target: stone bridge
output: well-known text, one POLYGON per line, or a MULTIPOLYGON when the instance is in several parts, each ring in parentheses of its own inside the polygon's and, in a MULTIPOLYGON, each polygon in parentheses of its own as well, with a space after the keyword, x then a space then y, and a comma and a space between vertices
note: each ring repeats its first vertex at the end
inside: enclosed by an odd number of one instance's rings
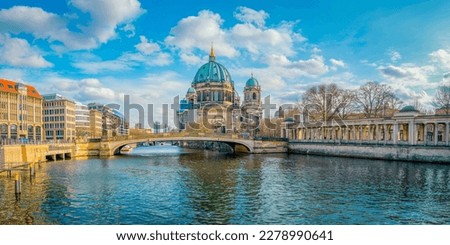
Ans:
POLYGON ((214 142, 220 142, 229 145, 235 152, 258 153, 272 153, 287 152, 287 142, 279 141, 265 141, 249 139, 239 138, 233 135, 207 136, 194 136, 186 135, 182 136, 178 135, 165 134, 160 136, 156 135, 147 137, 132 138, 134 137, 110 139, 112 140, 105 140, 100 142, 100 156, 110 156, 120 154, 120 150, 126 145, 149 142, 176 142, 191 141, 214 142))

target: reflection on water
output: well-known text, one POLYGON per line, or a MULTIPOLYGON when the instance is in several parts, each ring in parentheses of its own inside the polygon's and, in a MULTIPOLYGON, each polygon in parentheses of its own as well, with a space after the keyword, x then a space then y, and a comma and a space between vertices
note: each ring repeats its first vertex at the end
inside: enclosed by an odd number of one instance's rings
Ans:
POLYGON ((27 171, 22 172, 23 191, 20 200, 16 201, 14 193, 14 180, 6 177, 5 173, 0 174, 0 224, 450 224, 450 165, 393 162, 356 159, 279 154, 257 155, 231 155, 214 152, 183 149, 171 146, 135 148, 131 154, 107 159, 95 159, 46 163, 36 168, 36 178, 30 179, 27 171))

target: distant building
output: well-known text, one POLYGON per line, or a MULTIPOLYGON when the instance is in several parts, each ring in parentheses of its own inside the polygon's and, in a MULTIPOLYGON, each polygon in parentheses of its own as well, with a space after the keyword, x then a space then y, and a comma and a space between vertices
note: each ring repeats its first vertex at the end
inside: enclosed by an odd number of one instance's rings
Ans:
POLYGON ((153 129, 155 134, 161 133, 161 124, 160 122, 156 122, 154 123, 154 127, 153 129))
POLYGON ((90 103, 87 107, 91 110, 96 110, 102 113, 102 137, 112 137, 122 135, 128 135, 129 124, 124 117, 119 111, 112 108, 107 105, 96 103, 90 103))
POLYGON ((11 139, 25 139, 35 141, 42 140, 42 105, 43 101, 42 97, 34 87, 32 86, 3 79, 0 79, 0 137, 2 140, 11 139))
POLYGON ((74 101, 61 95, 57 94, 48 94, 43 96, 44 100, 43 102, 44 120, 45 140, 74 140, 76 136, 75 132, 76 126, 75 114, 76 106, 74 101))
POLYGON ((113 108, 112 112, 115 118, 114 119, 116 122, 118 119, 118 123, 117 132, 116 130, 117 135, 129 135, 129 122, 127 122, 123 114, 117 110, 113 108))
POLYGON ((89 110, 90 120, 90 137, 93 138, 101 138, 102 136, 102 114, 100 111, 93 109, 91 110, 89 110))
POLYGON ((75 114, 76 135, 78 137, 91 137, 90 116, 89 110, 87 106, 80 103, 81 102, 76 102, 75 107, 76 105, 75 114))

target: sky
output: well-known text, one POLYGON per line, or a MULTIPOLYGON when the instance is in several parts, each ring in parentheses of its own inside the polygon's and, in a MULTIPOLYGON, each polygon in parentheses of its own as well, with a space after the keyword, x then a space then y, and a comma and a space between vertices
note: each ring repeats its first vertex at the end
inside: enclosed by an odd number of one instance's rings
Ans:
POLYGON ((174 96, 184 97, 198 68, 208 61, 209 50, 213 42, 217 62, 227 67, 241 96, 245 83, 252 73, 260 83, 264 96, 270 95, 275 104, 294 103, 300 100, 301 93, 311 86, 323 83, 335 83, 344 88, 354 89, 369 81, 376 81, 390 85, 407 105, 415 100, 430 107, 437 87, 450 82, 450 2, 446 0, 418 1, 414 0, 342 1, 299 0, 255 1, 214 1, 196 0, 192 1, 116 0, 1 0, 0 5, 0 77, 33 85, 43 94, 56 92, 81 102, 123 103, 124 95, 130 95, 130 102, 144 105, 155 104, 156 115, 161 113, 160 103, 172 103, 174 96))

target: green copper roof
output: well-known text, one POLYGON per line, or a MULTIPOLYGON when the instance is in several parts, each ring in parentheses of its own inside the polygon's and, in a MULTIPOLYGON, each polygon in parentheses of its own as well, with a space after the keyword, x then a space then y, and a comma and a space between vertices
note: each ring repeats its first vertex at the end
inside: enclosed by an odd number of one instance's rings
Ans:
POLYGON ((259 82, 252 76, 251 78, 247 80, 246 85, 246 87, 257 87, 259 86, 259 82))
POLYGON ((402 112, 418 112, 418 111, 414 106, 408 105, 404 107, 399 111, 402 112))
POLYGON ((222 65, 210 59, 210 61, 199 68, 193 80, 192 84, 194 85, 198 83, 211 82, 232 82, 231 76, 227 69, 222 65))

